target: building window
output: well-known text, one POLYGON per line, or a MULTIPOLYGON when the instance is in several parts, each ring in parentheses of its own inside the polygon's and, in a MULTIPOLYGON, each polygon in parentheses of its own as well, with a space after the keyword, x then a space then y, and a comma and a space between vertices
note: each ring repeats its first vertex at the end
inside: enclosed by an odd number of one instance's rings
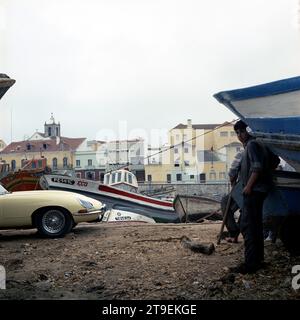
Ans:
POLYGON ((196 177, 194 175, 190 175, 190 179, 192 180, 196 177))
POLYGON ((212 180, 216 180, 216 173, 213 171, 212 170, 209 174, 209 179, 212 180))
POLYGON ((179 167, 180 165, 177 161, 174 165, 174 167, 179 167))
POLYGON ((175 154, 178 154, 178 148, 175 148, 174 151, 175 154))
POLYGON ((150 182, 152 181, 152 175, 147 175, 147 181, 150 182))
POLYGON ((225 174, 225 172, 220 172, 219 175, 219 180, 225 180, 226 179, 225 174))
POLYGON ((182 181, 182 174, 176 174, 176 181, 182 181))
POLYGON ((80 167, 80 160, 76 160, 76 167, 80 167))
POLYGON ((189 166, 189 164, 190 166, 189 161, 184 161, 184 165, 187 166, 189 166))
POLYGON ((11 170, 13 170, 13 172, 16 168, 16 162, 17 161, 13 160, 11 162, 11 170))
POLYGON ((205 183, 206 181, 206 174, 205 173, 201 173, 199 177, 200 179, 200 183, 205 183))
POLYGON ((31 145, 28 143, 26 146, 27 151, 28 150, 31 150, 31 145))
POLYGON ((122 172, 118 172, 117 175, 117 182, 121 182, 122 174, 122 172))
POLYGON ((50 136, 52 136, 52 132, 51 127, 48 127, 48 136, 52 137, 50 136))
POLYGON ((189 148, 185 147, 184 149, 184 153, 189 153, 189 148))
POLYGON ((53 158, 52 163, 52 165, 53 169, 57 169, 58 165, 58 161, 57 158, 53 158))
POLYGON ((52 167, 53 169, 57 169, 57 158, 53 158, 52 161, 52 167))
POLYGON ((237 147, 236 150, 236 152, 240 152, 241 148, 242 147, 237 147))
POLYGON ((81 172, 77 172, 79 173, 76 173, 76 177, 80 179, 81 179, 81 172))
POLYGON ((60 128, 56 127, 56 136, 59 136, 59 129, 60 128))
POLYGON ((221 137, 228 137, 228 132, 226 131, 221 131, 220 134, 221 137))
POLYGON ((116 177, 116 173, 112 173, 112 182, 110 183, 115 183, 116 177))
POLYGON ((171 174, 167 174, 167 183, 171 183, 171 174))
POLYGON ((65 157, 63 159, 63 167, 66 168, 68 167, 68 159, 69 158, 65 157))
POLYGON ((42 161, 41 159, 37 161, 38 167, 39 168, 43 168, 44 166, 43 159, 42 161))
POLYGON ((88 166, 92 166, 92 159, 88 159, 88 166))

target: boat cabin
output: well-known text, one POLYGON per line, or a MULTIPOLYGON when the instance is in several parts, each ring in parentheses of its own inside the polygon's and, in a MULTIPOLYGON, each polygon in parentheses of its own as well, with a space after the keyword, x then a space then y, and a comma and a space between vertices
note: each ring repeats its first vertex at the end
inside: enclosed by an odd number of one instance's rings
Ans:
POLYGON ((134 174, 126 170, 122 169, 121 170, 117 170, 112 172, 106 173, 104 176, 104 184, 120 188, 129 191, 133 192, 137 192, 138 188, 138 185, 137 180, 134 174))

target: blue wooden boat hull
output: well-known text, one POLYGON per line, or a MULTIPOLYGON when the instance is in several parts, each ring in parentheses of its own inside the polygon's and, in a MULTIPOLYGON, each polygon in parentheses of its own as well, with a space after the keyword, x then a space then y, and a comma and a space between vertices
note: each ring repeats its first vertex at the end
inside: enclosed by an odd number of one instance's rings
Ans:
POLYGON ((277 154, 285 160, 298 171, 300 171, 300 76, 268 83, 246 88, 220 92, 214 95, 217 100, 228 108, 235 114, 246 122, 255 136, 269 146, 273 152, 277 154))
MULTIPOLYGON (((300 170, 300 76, 268 83, 246 88, 220 92, 214 95, 217 100, 223 104, 237 116, 247 123, 251 130, 253 135, 259 140, 266 144, 272 151, 290 164, 299 174, 300 170)), ((296 173, 281 173, 277 187, 265 202, 264 209, 265 214, 282 215, 289 215, 300 214, 300 175, 296 173)))
POLYGON ((6 92, 15 82, 16 81, 10 78, 6 75, 4 74, 0 74, 0 100, 3 97, 6 92))

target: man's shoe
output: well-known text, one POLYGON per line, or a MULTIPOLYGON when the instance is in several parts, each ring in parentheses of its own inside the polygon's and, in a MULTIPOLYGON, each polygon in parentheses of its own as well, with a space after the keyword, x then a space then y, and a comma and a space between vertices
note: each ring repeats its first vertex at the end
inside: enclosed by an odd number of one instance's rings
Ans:
POLYGON ((257 265, 257 267, 249 267, 244 263, 241 264, 235 267, 229 268, 230 272, 244 274, 252 274, 256 272, 260 269, 257 265))

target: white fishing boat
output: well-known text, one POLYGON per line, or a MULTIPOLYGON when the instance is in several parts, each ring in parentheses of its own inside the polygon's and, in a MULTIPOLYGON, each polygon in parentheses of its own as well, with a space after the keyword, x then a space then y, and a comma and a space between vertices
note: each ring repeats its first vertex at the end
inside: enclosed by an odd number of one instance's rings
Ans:
POLYGON ((112 210, 107 210, 104 214, 102 220, 102 222, 110 222, 108 223, 115 222, 129 222, 150 223, 156 223, 154 219, 141 214, 139 214, 128 211, 116 209, 110 209, 112 210))
POLYGON ((108 173, 104 177, 104 183, 97 181, 77 178, 63 175, 49 174, 43 175, 40 180, 40 186, 44 189, 48 189, 65 190, 80 193, 102 201, 106 206, 108 210, 116 208, 127 211, 143 215, 152 218, 157 222, 168 223, 175 223, 180 221, 178 215, 175 211, 171 201, 166 201, 143 195, 138 192, 138 185, 134 174, 126 170, 118 170, 108 173))

